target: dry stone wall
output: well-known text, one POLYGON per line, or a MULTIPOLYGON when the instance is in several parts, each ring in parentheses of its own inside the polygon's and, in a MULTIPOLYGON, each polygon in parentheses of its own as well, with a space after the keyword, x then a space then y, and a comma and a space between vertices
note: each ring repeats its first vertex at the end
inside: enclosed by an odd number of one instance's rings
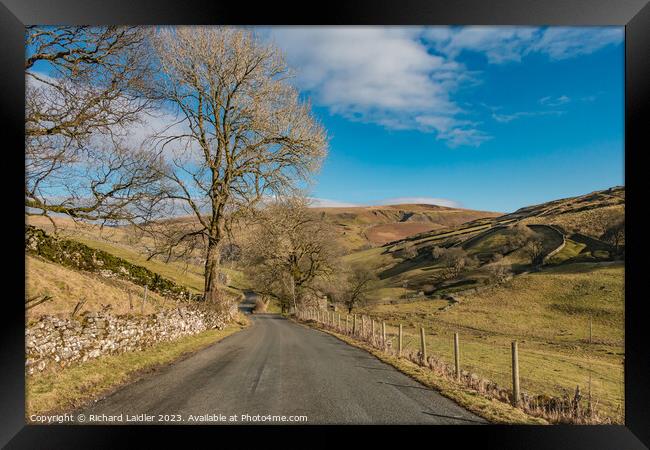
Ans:
POLYGON ((226 314, 221 314, 205 309, 176 308, 145 316, 131 315, 115 315, 97 312, 88 313, 78 318, 59 318, 52 316, 44 316, 26 328, 26 369, 29 374, 57 366, 64 367, 101 356, 139 350, 159 342, 174 340, 184 336, 193 335, 209 329, 221 329, 237 315, 237 308, 234 304, 226 314))
MULTIPOLYGON (((89 247, 77 241, 59 238, 49 235, 42 230, 33 226, 27 225, 25 232, 25 244, 26 252, 67 267, 79 270, 96 273, 108 278, 120 278, 142 286, 147 286, 149 290, 156 292, 165 297, 181 301, 200 300, 201 296, 191 292, 185 287, 177 284, 142 266, 135 265, 121 258, 100 250, 89 247)), ((223 276, 220 280, 226 283, 230 280, 223 276)))

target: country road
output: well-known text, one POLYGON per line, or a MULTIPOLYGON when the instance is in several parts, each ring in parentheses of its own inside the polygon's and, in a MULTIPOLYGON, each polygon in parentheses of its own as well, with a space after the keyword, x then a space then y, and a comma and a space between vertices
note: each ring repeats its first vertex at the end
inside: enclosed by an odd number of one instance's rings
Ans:
POLYGON ((230 423, 225 419, 237 414, 237 423, 279 423, 250 418, 244 419, 241 415, 306 416, 306 424, 477 424, 486 422, 434 391, 418 383, 364 351, 348 345, 328 334, 297 324, 278 315, 251 315, 253 325, 181 361, 159 370, 82 410, 87 424, 91 421, 90 415, 103 415, 99 418, 109 422, 109 416, 122 414, 139 420, 137 414, 150 414, 151 423, 158 423, 159 414, 172 416, 162 418, 169 421, 180 420, 184 423, 191 423, 189 415, 203 416, 204 423, 230 423))

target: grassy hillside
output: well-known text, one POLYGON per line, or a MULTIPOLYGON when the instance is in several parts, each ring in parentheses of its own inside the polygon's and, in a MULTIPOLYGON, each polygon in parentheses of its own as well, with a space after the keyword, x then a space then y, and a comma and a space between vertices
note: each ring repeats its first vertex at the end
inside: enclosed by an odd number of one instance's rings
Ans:
POLYGON ((356 250, 366 247, 374 246, 401 239, 420 233, 457 225, 480 218, 498 216, 498 213, 445 207, 434 205, 415 204, 409 205, 398 205, 355 207, 339 207, 311 208, 335 225, 341 237, 341 242, 347 249, 356 250))
MULTIPOLYGON (((139 314, 144 291, 143 282, 102 273, 102 270, 88 270, 47 260, 30 254, 26 261, 26 280, 27 298, 49 296, 50 300, 27 310, 28 318, 35 318, 42 315, 55 315, 68 318, 79 301, 86 299, 81 311, 97 311, 105 309, 118 314, 130 313, 139 314), (131 303, 129 303, 129 293, 131 293, 131 303)), ((83 248, 99 250, 139 267, 150 270, 149 275, 154 274, 196 294, 201 294, 203 287, 203 268, 196 265, 179 262, 166 262, 156 259, 148 260, 138 245, 130 244, 130 237, 126 230, 119 228, 100 228, 77 223, 65 218, 55 218, 59 238, 64 242, 81 243, 80 252, 83 248)), ((159 294, 150 284, 144 309, 146 315, 163 308, 177 306, 176 299, 159 294)), ((231 295, 239 296, 243 287, 241 271, 224 268, 229 277, 229 284, 226 288, 231 295)), ((52 223, 43 217, 28 219, 29 223, 47 231, 51 235, 54 230, 52 223)))
MULTIPOLYGON (((143 287, 124 280, 107 278, 97 275, 68 268, 55 263, 49 262, 37 257, 26 256, 26 290, 28 298, 36 296, 49 296, 53 299, 27 310, 27 314, 29 318, 45 315, 52 315, 67 317, 71 314, 78 302, 85 299, 82 311, 99 311, 108 307, 111 312, 119 314, 132 313, 140 313, 144 291, 143 287), (129 303, 129 292, 131 292, 133 309, 129 303)), ((149 290, 144 308, 144 314, 150 314, 160 309, 176 306, 176 303, 161 296, 149 290)))
MULTIPOLYGON (((198 264, 181 261, 174 261, 166 262, 160 259, 147 259, 147 255, 141 243, 135 242, 127 229, 118 227, 107 227, 101 228, 81 223, 76 223, 67 218, 55 218, 56 225, 58 234, 65 238, 75 240, 90 247, 104 251, 136 265, 142 266, 192 290, 197 294, 203 291, 203 267, 198 264)), ((235 294, 246 288, 242 272, 227 266, 220 269, 229 276, 229 291, 235 294)), ((55 230, 51 221, 44 217, 32 216, 28 218, 28 223, 51 233, 55 230)))
POLYGON ((347 261, 374 268, 380 276, 380 280, 371 296, 372 300, 398 300, 384 295, 388 292, 399 292, 401 297, 413 297, 434 285, 436 294, 440 295, 482 286, 489 277, 495 261, 518 274, 531 269, 531 260, 524 248, 512 248, 507 245, 514 226, 519 224, 527 226, 531 234, 542 242, 543 254, 548 255, 558 248, 558 252, 544 261, 544 265, 608 261, 613 258, 613 248, 598 239, 605 229, 618 219, 624 216, 624 188, 618 187, 573 198, 554 201, 521 209, 513 213, 495 217, 485 217, 460 224, 420 233, 403 239, 390 242, 378 248, 353 252, 345 257, 347 261), (460 247, 478 262, 477 266, 465 270, 456 278, 442 282, 440 278, 444 265, 430 256, 434 247, 460 247), (418 255, 406 257, 403 251, 408 247, 414 248, 418 255))
POLYGON ((457 295, 458 304, 442 299, 412 301, 404 303, 370 305, 363 310, 390 325, 388 333, 395 333, 398 324, 402 323, 406 328, 405 346, 416 349, 419 344, 419 327, 424 326, 431 335, 426 338, 429 351, 452 363, 453 359, 453 332, 459 332, 461 337, 461 363, 464 368, 505 386, 510 386, 510 341, 519 340, 521 382, 522 390, 535 394, 559 395, 574 390, 578 384, 587 396, 590 374, 593 398, 602 414, 621 423, 623 414, 624 310, 624 267, 620 261, 608 264, 596 263, 567 264, 516 277, 504 285, 490 287, 457 295), (591 318, 593 332, 592 343, 589 343, 589 322, 591 318))
POLYGON ((555 396, 572 393, 579 384, 585 399, 591 384, 592 397, 601 415, 619 423, 623 421, 624 301, 624 265, 613 247, 599 239, 605 230, 624 216, 625 188, 618 187, 573 198, 554 201, 521 209, 511 214, 483 218, 457 225, 428 231, 386 244, 381 247, 351 253, 344 258, 350 262, 369 267, 380 276, 363 311, 389 324, 388 334, 395 336, 398 324, 402 323, 406 331, 404 346, 417 349, 419 345, 419 327, 426 327, 428 351, 453 363, 453 332, 459 332, 461 337, 461 359, 463 368, 508 387, 510 383, 510 342, 519 340, 521 383, 524 391, 555 396), (462 249, 472 262, 453 277, 443 276, 446 269, 444 260, 435 258, 432 253, 433 247, 462 249), (512 238, 523 230, 527 240, 533 238, 540 240, 542 261, 534 264, 524 242, 512 238), (493 275, 503 269, 506 276, 498 281, 493 275), (591 320, 593 336, 589 343, 589 324, 591 320))

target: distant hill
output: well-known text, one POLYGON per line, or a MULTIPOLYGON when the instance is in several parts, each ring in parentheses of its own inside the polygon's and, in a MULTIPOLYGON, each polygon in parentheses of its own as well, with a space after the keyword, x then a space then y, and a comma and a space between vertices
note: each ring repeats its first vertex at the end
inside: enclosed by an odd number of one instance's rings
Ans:
POLYGON ((557 200, 523 208, 499 218, 505 220, 512 219, 521 220, 527 223, 544 223, 559 226, 567 232, 582 233, 592 237, 598 238, 613 221, 624 216, 625 204, 625 187, 618 186, 605 190, 597 191, 581 196, 557 200))
POLYGON ((544 265, 553 265, 582 262, 594 263, 611 261, 616 255, 616 249, 601 240, 602 234, 618 220, 624 219, 625 203, 625 187, 615 187, 576 197, 557 200, 522 208, 512 213, 479 218, 456 225, 435 228, 388 242, 381 247, 354 252, 346 257, 350 262, 360 263, 377 271, 382 282, 375 295, 376 300, 414 295, 433 284, 437 293, 451 292, 479 286, 490 276, 489 269, 496 259, 516 272, 530 270, 530 262, 523 248, 515 249, 508 245, 509 234, 514 226, 520 224, 526 226, 543 244, 544 265), (478 261, 478 266, 464 271, 455 279, 449 280, 441 284, 437 276, 444 268, 430 256, 434 247, 460 247, 471 257, 478 261))
POLYGON ((497 217, 501 213, 465 209, 423 204, 403 204, 397 205, 350 207, 317 207, 312 209, 323 216, 337 227, 340 233, 342 243, 350 250, 370 247, 401 239, 421 233, 459 225, 463 223, 481 218, 488 218, 497 217))

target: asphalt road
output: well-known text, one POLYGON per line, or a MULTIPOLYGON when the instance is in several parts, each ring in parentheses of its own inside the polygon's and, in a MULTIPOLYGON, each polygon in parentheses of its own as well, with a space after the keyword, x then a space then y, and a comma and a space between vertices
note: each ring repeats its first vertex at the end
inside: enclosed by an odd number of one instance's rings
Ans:
POLYGON ((234 423, 241 424, 264 423, 282 423, 281 419, 269 421, 267 416, 306 416, 308 424, 475 424, 486 422, 432 390, 420 384, 364 351, 348 345, 332 336, 292 322, 277 315, 252 315, 253 325, 183 360, 157 371, 78 412, 84 414, 85 423, 111 422, 121 415, 121 424, 130 419, 140 423, 174 422, 180 420, 184 423, 234 423), (190 415, 197 416, 198 422, 191 421, 190 415), (141 414, 149 414, 149 418, 143 420, 141 414), (235 414, 238 419, 229 422, 235 414))

